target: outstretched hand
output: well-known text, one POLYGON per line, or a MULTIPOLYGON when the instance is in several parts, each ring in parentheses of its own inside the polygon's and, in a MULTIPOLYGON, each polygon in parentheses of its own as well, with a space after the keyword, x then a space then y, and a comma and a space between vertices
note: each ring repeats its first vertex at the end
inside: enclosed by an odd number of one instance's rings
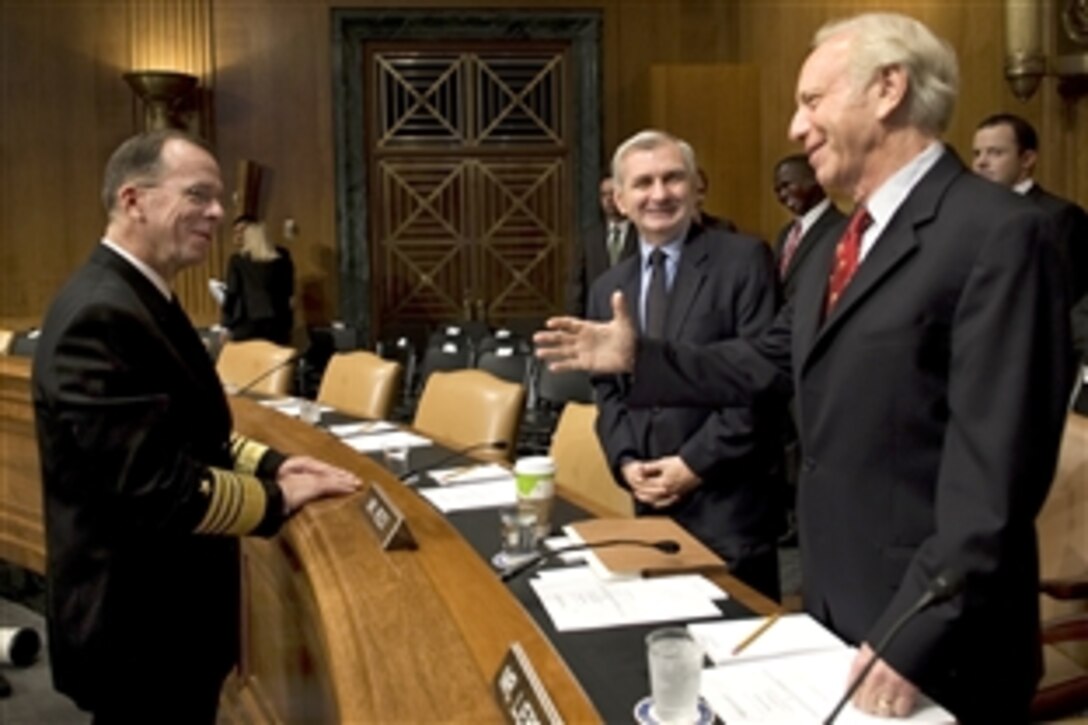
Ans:
POLYGON ((281 466, 277 474, 277 482, 283 492, 286 513, 291 514, 308 503, 319 498, 354 493, 361 485, 360 480, 348 471, 307 456, 294 456, 287 459, 281 466))
POLYGON ((613 319, 607 322, 593 322, 568 316, 551 318, 546 321, 546 330, 538 332, 532 337, 536 347, 536 355, 547 362, 551 370, 556 372, 582 370, 598 373, 613 373, 628 372, 633 369, 636 337, 635 328, 621 292, 616 290, 611 297, 613 319))

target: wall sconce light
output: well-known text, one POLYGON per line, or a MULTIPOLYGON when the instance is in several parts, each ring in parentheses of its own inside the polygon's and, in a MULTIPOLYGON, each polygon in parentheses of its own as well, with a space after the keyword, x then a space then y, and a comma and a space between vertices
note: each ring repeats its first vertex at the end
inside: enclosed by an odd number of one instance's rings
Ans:
POLYGON ((1005 60, 1005 78, 1013 94, 1022 101, 1030 99, 1038 89, 1044 76, 1051 74, 1059 79, 1058 91, 1064 95, 1075 96, 1085 92, 1088 87, 1088 3, 1084 0, 1060 0, 1054 3, 1056 31, 1055 54, 1050 71, 1043 47, 1043 12, 1045 3, 1041 0, 1005 0, 1006 53, 1005 60))
POLYGON ((185 116, 198 83, 197 77, 179 72, 146 70, 129 72, 122 75, 125 80, 145 105, 145 125, 148 130, 171 128, 187 129, 189 125, 185 116))

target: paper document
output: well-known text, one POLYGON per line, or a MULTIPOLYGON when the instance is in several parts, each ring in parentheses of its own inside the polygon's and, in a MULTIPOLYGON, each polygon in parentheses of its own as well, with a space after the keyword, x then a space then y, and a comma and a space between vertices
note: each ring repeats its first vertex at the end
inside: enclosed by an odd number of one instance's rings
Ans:
POLYGON ((462 466, 454 468, 441 469, 429 471, 429 475, 440 485, 457 485, 487 481, 505 481, 513 488, 515 479, 509 468, 493 463, 462 466))
MULTIPOLYGON (((704 670, 702 674, 701 693, 719 718, 730 725, 811 723, 823 722, 847 688, 849 669, 857 651, 843 645, 836 649, 814 653, 740 661, 704 670)), ((942 708, 923 698, 924 702, 910 718, 892 720, 866 714, 847 703, 836 722, 843 725, 870 723, 874 725, 909 722, 920 723, 954 723, 954 718, 942 708)))
POLYGON ((495 508, 516 503, 516 489, 509 481, 500 480, 480 483, 469 483, 444 487, 418 488, 420 494, 431 502, 436 508, 445 513, 461 510, 488 508, 495 508))
POLYGON ((367 453, 380 452, 388 448, 404 448, 423 447, 432 445, 432 441, 422 436, 404 431, 395 430, 385 433, 374 434, 370 433, 359 433, 342 439, 342 442, 355 450, 367 453))
POLYGON ((721 591, 701 576, 688 575, 647 579, 639 578, 614 581, 602 581, 587 566, 545 571, 530 583, 558 631, 574 631, 670 621, 720 617, 721 613, 712 600, 711 593, 721 591))
POLYGON ((717 664, 788 655, 794 655, 816 651, 841 649, 846 646, 839 638, 806 613, 796 613, 782 616, 738 655, 732 655, 733 649, 742 642, 765 621, 764 617, 691 624, 688 628, 692 635, 703 647, 708 659, 717 664))
MULTIPOLYGON (((297 418, 301 416, 304 400, 297 398, 278 398, 280 399, 264 400, 260 401, 261 405, 271 408, 276 411, 289 416, 297 418)), ((327 405, 321 404, 318 407, 321 413, 331 412, 333 408, 327 405)))
POLYGON ((339 424, 329 426, 328 430, 335 436, 339 438, 344 438, 356 435, 365 434, 375 434, 395 431, 397 428, 394 424, 386 421, 367 421, 351 423, 339 424))

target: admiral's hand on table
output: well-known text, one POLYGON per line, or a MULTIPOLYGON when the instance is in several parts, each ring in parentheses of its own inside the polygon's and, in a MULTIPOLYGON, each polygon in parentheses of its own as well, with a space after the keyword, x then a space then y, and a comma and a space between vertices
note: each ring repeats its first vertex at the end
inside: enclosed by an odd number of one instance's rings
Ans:
MULTIPOLYGON (((875 665, 864 682, 853 696, 853 704, 862 711, 884 717, 906 718, 912 714, 916 705, 918 694, 918 689, 883 660, 879 660, 875 665)), ((848 682, 852 682, 865 665, 873 656, 873 651, 868 644, 863 644, 852 663, 848 682)))
POLYGON ((701 483, 701 478, 690 469, 680 456, 674 455, 648 461, 630 461, 624 464, 621 470, 626 481, 636 499, 655 508, 665 508, 672 505, 701 483))
POLYGON ((622 293, 616 290, 611 297, 613 319, 607 322, 593 322, 568 316, 547 319, 545 330, 536 333, 533 338, 537 356, 548 362, 550 369, 557 372, 577 370, 585 370, 598 373, 613 373, 630 372, 633 368, 636 338, 635 324, 628 312, 622 293))
POLYGON ((349 494, 358 490, 361 484, 360 480, 353 474, 345 470, 307 456, 293 456, 284 461, 277 474, 277 481, 283 493, 285 509, 289 515, 308 503, 319 498, 349 494))

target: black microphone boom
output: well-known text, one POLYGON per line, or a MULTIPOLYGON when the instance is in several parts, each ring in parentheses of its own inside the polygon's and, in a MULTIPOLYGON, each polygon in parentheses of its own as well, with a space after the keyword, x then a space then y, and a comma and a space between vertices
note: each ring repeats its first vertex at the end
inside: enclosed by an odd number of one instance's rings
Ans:
POLYGON ((577 544, 562 547, 535 555, 526 561, 506 569, 501 575, 501 581, 506 582, 518 576, 526 571, 560 555, 568 552, 616 546, 632 546, 652 548, 669 555, 677 554, 680 550, 680 544, 674 540, 649 541, 630 539, 610 539, 593 542, 577 544))
POLYGON ((398 476, 398 480, 403 481, 407 481, 417 476, 422 473, 435 469, 448 462, 479 449, 504 450, 508 447, 508 442, 500 440, 481 442, 459 449, 448 454, 429 464, 411 469, 398 476))
POLYGON ((917 615, 928 608, 944 602, 959 594, 964 584, 962 573, 952 570, 945 570, 936 576, 916 603, 895 622, 873 650, 872 656, 852 682, 829 715, 824 721, 824 725, 831 725, 838 716, 845 705, 859 688, 883 653, 907 623, 917 615))
POLYGON ((241 395, 250 391, 256 385, 277 371, 302 359, 308 354, 309 350, 297 352, 267 369, 245 384, 234 391, 233 395, 241 395))

